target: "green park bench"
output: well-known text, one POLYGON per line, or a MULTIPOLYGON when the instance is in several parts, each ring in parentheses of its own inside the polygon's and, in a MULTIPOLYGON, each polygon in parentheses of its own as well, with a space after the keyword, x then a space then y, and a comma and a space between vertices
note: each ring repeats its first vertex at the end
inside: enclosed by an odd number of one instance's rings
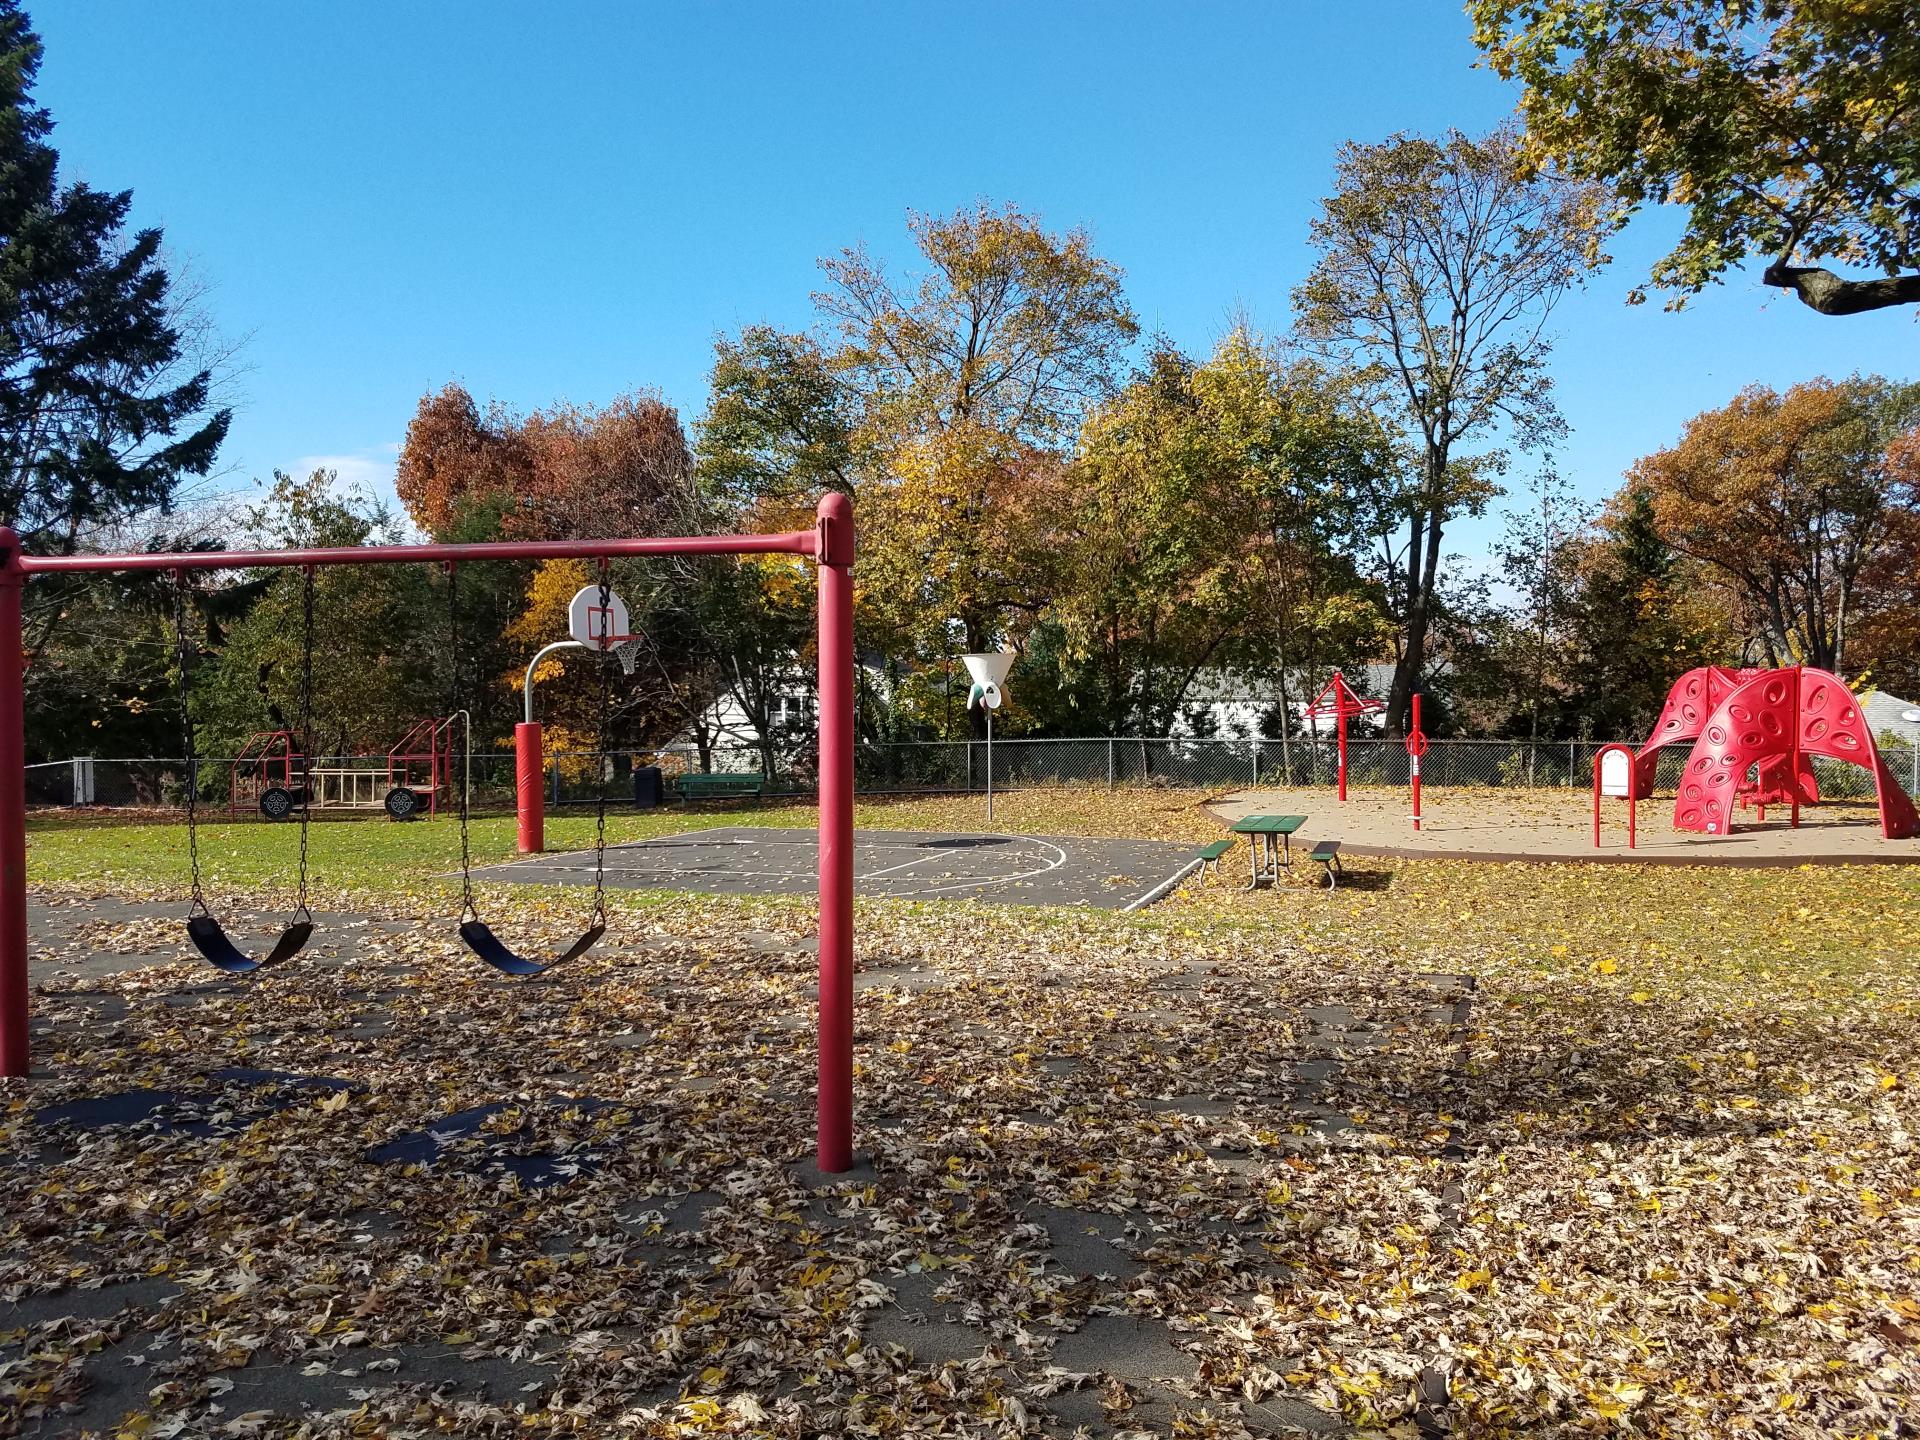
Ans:
POLYGON ((1200 851, 1198 858, 1202 862, 1200 872, 1204 876, 1210 868, 1217 871, 1219 861, 1232 849, 1234 842, 1231 838, 1212 842, 1200 851))
POLYGON ((694 799, 718 799, 748 797, 761 798, 765 791, 765 777, 758 773, 738 772, 690 773, 679 775, 674 783, 683 805, 694 799))
POLYGON ((1325 885, 1330 891, 1336 887, 1338 874, 1343 873, 1339 856, 1341 842, 1336 839, 1318 841, 1308 856, 1309 860, 1320 864, 1324 867, 1325 885))

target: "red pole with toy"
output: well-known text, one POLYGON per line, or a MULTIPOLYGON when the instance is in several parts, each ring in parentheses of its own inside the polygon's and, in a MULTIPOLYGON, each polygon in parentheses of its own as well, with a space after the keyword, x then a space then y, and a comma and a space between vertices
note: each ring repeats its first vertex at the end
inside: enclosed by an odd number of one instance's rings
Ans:
POLYGON ((1411 698, 1411 722, 1405 745, 1409 760, 1412 807, 1412 827, 1417 833, 1421 828, 1421 758, 1427 750, 1428 741, 1421 727, 1421 696, 1416 691, 1411 698))

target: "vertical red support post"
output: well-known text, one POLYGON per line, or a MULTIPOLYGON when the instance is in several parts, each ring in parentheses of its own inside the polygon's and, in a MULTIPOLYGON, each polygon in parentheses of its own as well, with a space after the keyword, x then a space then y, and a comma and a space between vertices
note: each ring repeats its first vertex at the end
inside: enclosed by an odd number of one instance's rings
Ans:
POLYGON ((1417 833, 1421 828, 1421 757, 1426 748, 1424 735, 1421 726, 1421 695, 1417 692, 1411 696, 1411 725, 1406 744, 1410 762, 1410 780, 1412 804, 1412 828, 1417 833))
POLYGON ((536 854, 544 851, 544 777, 543 734, 541 722, 518 722, 515 727, 517 826, 518 852, 524 854, 536 854))
POLYGON ((18 535, 9 527, 0 526, 0 1075, 19 1077, 29 1074, 29 998, 27 937, 22 608, 25 575, 20 563, 18 535))
POLYGON ((1344 804, 1347 798, 1347 715, 1343 704, 1336 717, 1338 762, 1337 767, 1337 779, 1338 801, 1344 804))
POLYGON ((819 752, 819 918, 817 1164, 824 1173, 844 1172, 852 1167, 853 1044, 853 842, 855 662, 853 624, 854 519, 849 498, 835 493, 822 497, 817 512, 819 752))
POLYGON ((1804 666, 1798 664, 1793 667, 1792 742, 1788 770, 1788 788, 1791 799, 1791 827, 1797 829, 1800 823, 1800 778, 1802 761, 1801 734, 1802 719, 1801 704, 1804 666))

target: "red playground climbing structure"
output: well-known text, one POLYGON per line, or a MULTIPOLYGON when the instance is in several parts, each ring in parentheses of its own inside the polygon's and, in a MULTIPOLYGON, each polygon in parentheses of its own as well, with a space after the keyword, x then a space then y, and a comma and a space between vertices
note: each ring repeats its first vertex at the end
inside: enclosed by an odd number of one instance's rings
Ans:
POLYGON ((1686 741, 1691 746, 1679 784, 1674 813, 1675 829, 1713 834, 1729 833, 1738 804, 1764 812, 1765 805, 1787 805, 1797 826, 1800 806, 1818 803, 1820 797, 1811 762, 1816 755, 1857 764, 1874 776, 1881 829, 1888 840, 1920 836, 1920 819, 1913 802, 1880 757, 1857 700, 1845 683, 1829 672, 1798 666, 1775 669, 1731 669, 1710 665, 1686 672, 1672 687, 1652 734, 1633 759, 1633 792, 1639 799, 1651 795, 1659 750, 1686 741))

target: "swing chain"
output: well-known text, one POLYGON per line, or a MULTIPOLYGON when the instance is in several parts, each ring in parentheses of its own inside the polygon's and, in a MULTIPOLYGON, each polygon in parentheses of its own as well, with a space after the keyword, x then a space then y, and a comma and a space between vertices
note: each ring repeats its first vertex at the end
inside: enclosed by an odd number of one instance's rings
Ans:
POLYGON ((188 916, 209 913, 204 896, 197 840, 197 759, 191 710, 188 672, 191 650, 188 634, 188 583, 186 569, 176 569, 175 626, 176 654, 183 755, 186 768, 185 799, 191 879, 191 901, 188 916))
POLYGON ((604 885, 608 775, 610 764, 610 667, 615 657, 612 652, 609 562, 603 555, 598 562, 599 612, 603 618, 599 640, 598 757, 601 772, 598 776, 596 826, 595 888, 589 924, 604 927, 607 919, 604 885))
POLYGON ((471 754, 471 716, 463 710, 460 662, 457 562, 449 561, 447 565, 449 616, 449 632, 448 637, 451 675, 451 689, 448 717, 466 714, 463 724, 464 749, 468 760, 458 783, 458 813, 461 854, 462 900, 461 920, 478 919, 472 875, 469 821, 470 760, 471 754))
POLYGON ((315 566, 309 565, 304 568, 303 599, 303 644, 300 724, 303 761, 300 794, 299 848, 296 918, 311 923, 311 913, 308 906, 308 861, 309 823, 312 804, 313 738, 312 714, 315 596, 315 566))

